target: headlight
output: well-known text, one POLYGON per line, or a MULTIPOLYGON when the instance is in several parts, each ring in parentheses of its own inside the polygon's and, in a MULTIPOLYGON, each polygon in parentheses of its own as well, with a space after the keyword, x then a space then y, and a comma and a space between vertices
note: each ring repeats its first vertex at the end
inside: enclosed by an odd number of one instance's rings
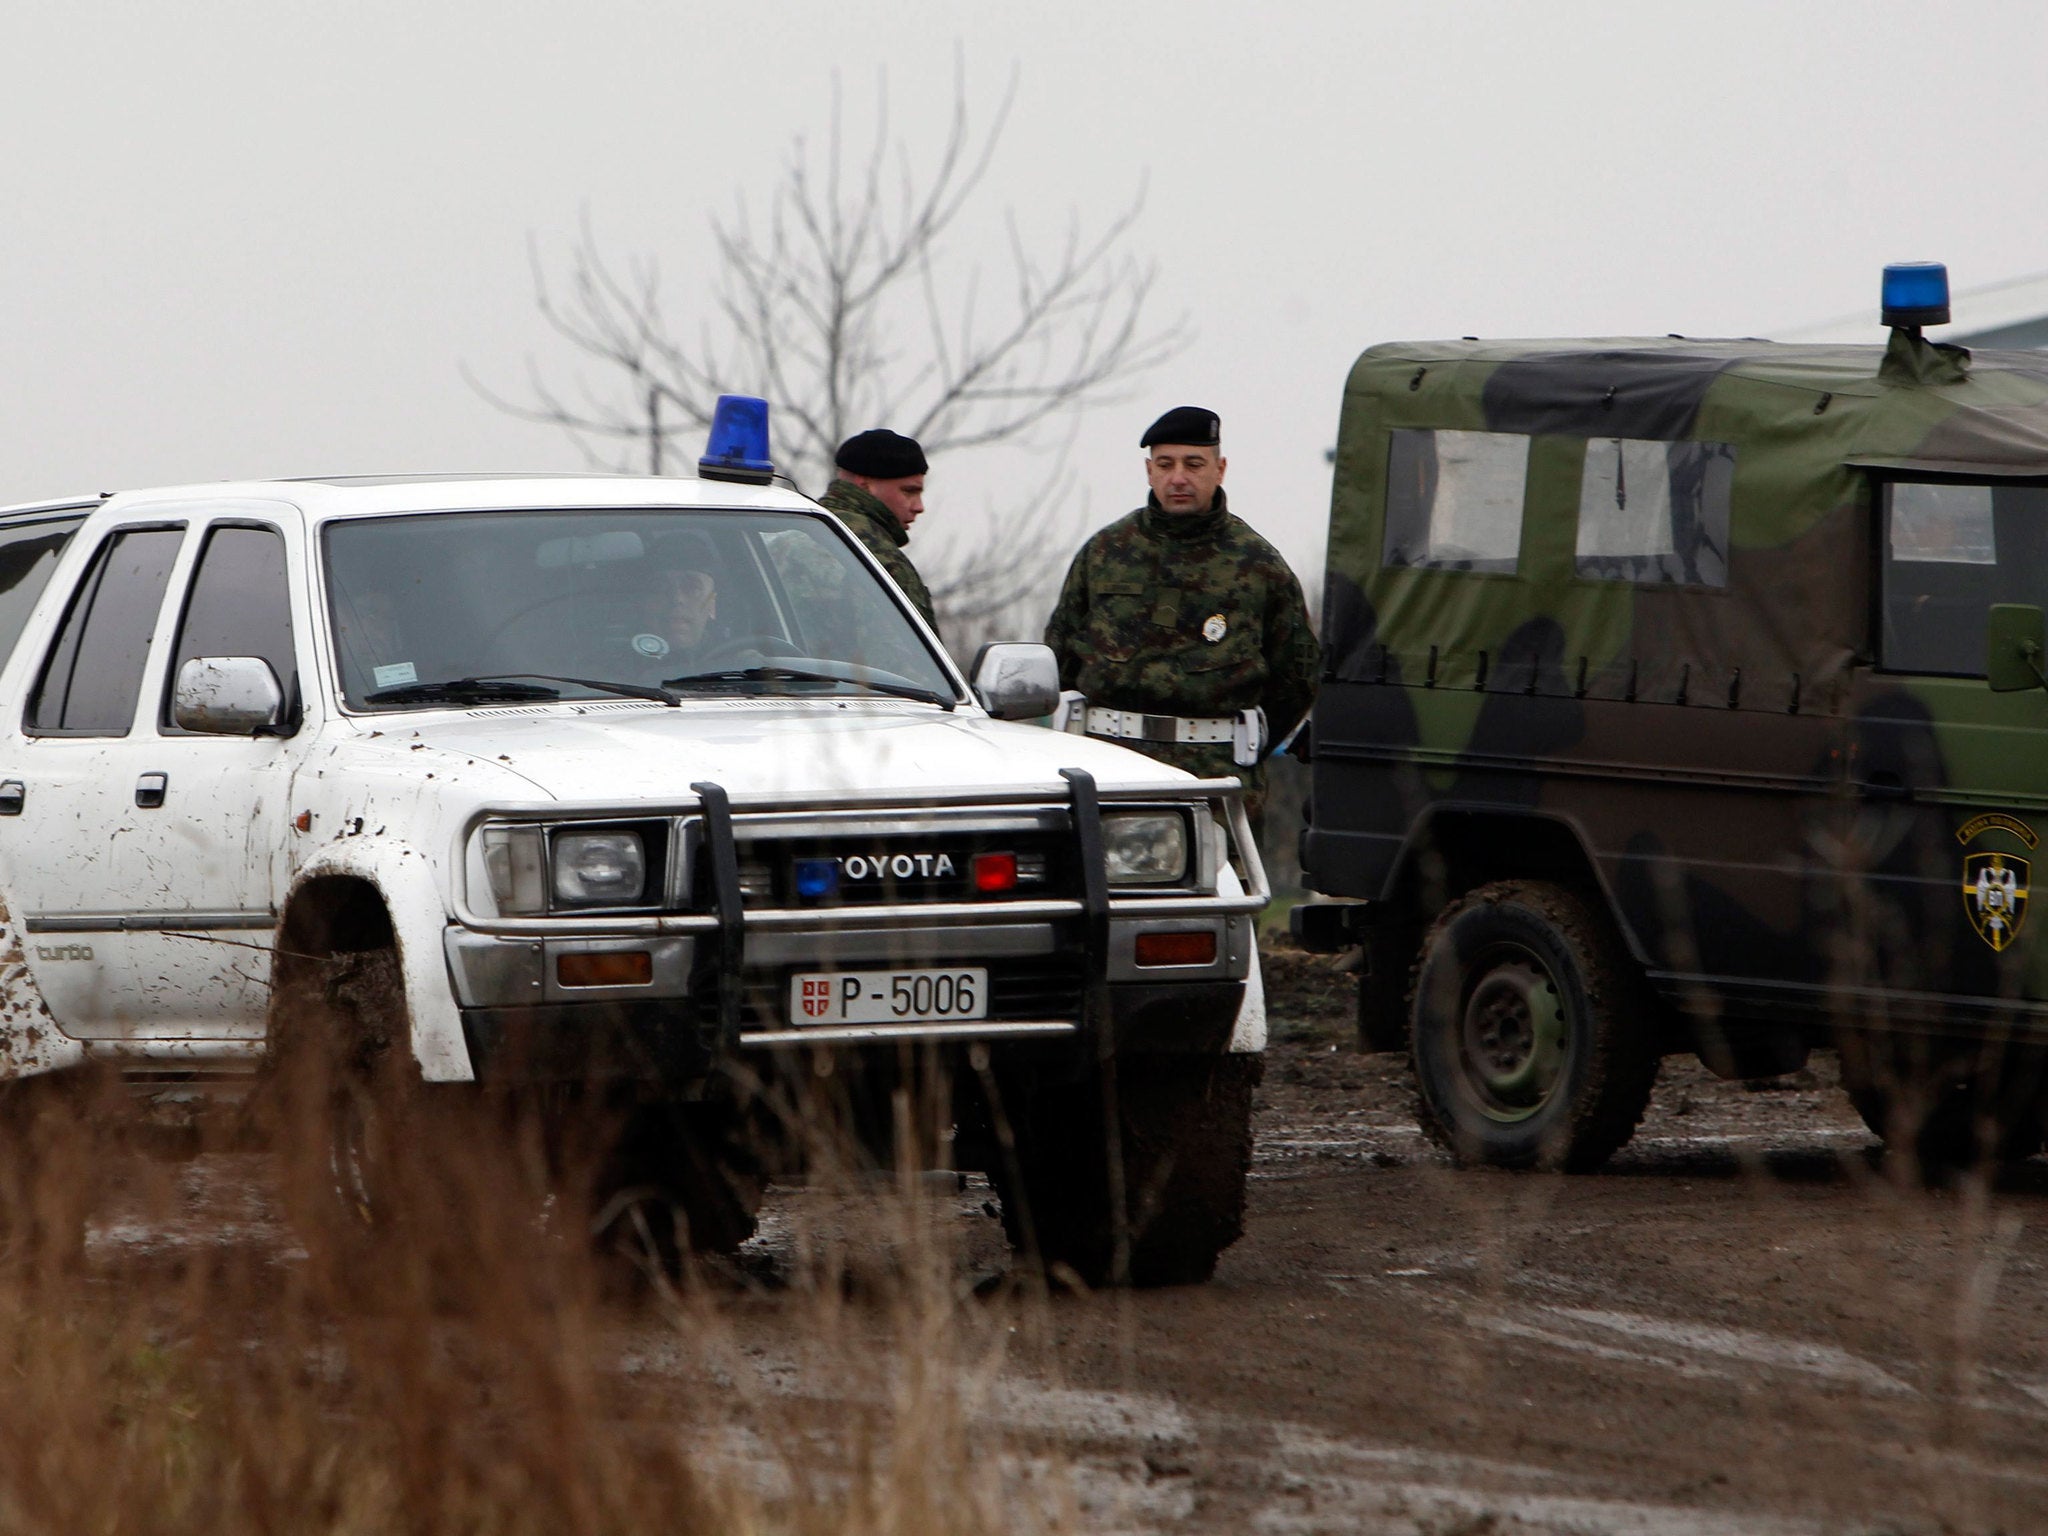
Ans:
POLYGON ((556 832, 552 847, 552 887, 557 903, 573 906, 603 906, 632 904, 641 900, 646 878, 646 855, 640 834, 629 831, 595 831, 591 832, 556 832))
POLYGON ((1108 879, 1112 884, 1173 884, 1185 880, 1188 864, 1188 842, 1185 818, 1175 813, 1150 812, 1133 814, 1109 814, 1101 817, 1108 879))
POLYGON ((543 915, 546 910, 546 889, 543 833, 538 826, 487 826, 481 833, 483 858, 497 912, 505 916, 543 915))

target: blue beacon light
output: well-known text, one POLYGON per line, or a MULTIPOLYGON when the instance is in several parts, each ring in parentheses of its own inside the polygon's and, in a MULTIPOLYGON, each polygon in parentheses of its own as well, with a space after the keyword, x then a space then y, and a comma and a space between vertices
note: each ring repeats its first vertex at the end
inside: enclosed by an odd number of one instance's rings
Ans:
POLYGON ((1945 264, 1934 262, 1911 262, 1886 265, 1884 270, 1882 288, 1882 322, 1887 326, 1917 330, 1922 326, 1948 324, 1951 318, 1948 276, 1945 264))
POLYGON ((715 405, 706 451, 698 462, 700 478, 748 484, 768 484, 775 471, 769 455, 768 404, 763 398, 729 394, 720 396, 715 405))

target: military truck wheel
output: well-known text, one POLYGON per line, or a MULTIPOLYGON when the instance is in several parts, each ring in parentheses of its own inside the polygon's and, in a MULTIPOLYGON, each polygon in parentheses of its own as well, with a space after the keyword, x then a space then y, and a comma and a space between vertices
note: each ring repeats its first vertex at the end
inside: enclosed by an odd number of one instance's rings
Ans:
POLYGON ((1909 1173, 1936 1180, 1950 1172, 1986 1164, 2020 1161, 2041 1151, 2048 1140, 2048 1060, 2039 1051, 2021 1050, 2001 1042, 1972 1043, 1860 1031, 1844 1033, 1839 1046, 1844 1087, 1865 1124, 1884 1141, 1889 1152, 1906 1158, 1909 1173))
POLYGON ((767 1185, 761 1162, 748 1137, 745 1118, 734 1109, 696 1104, 639 1105, 629 1115, 613 1151, 600 1171, 592 1206, 591 1233, 598 1242, 643 1266, 673 1273, 687 1252, 731 1253, 753 1236, 767 1185))
POLYGON ((1548 883, 1511 881, 1481 886, 1442 912, 1424 939, 1412 994, 1413 1052, 1422 1128, 1464 1164, 1590 1171, 1628 1141, 1646 1108, 1659 1062, 1642 983, 1610 922, 1569 891, 1548 883))
POLYGON ((1246 1179, 1250 1165, 1252 1095, 1263 1072, 1263 1058, 1253 1053, 1209 1058, 1130 1058, 1116 1063, 1113 1093, 1122 1189, 1121 1216, 1111 1188, 1119 1173, 1112 1158, 1103 1080, 1092 1075, 1075 1085, 1040 1086, 1005 1106, 1014 1135, 1015 1167, 1002 1158, 991 1172, 1011 1245, 1035 1256, 1052 1272, 1062 1265, 1089 1286, 1128 1284, 1143 1287, 1198 1283, 1211 1278, 1220 1254, 1242 1234, 1246 1179))

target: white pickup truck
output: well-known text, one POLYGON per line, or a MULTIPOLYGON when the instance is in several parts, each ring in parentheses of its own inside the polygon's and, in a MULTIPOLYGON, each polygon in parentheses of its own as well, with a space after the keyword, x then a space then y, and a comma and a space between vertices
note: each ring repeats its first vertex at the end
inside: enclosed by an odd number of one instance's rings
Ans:
MULTIPOLYGON (((1015 722, 1050 709, 1057 683, 1043 647, 989 646, 968 680, 866 552, 828 512, 728 454, 697 479, 420 477, 216 484, 0 510, 0 1076, 109 1069, 155 1106, 254 1091, 299 1030, 348 1035, 315 1043, 360 1079, 322 1126, 348 1206, 374 1222, 401 1164, 377 1155, 378 1096, 396 1082, 427 1104, 443 1085, 603 1085, 583 1102, 634 1105, 637 1176, 666 1182, 696 1246, 734 1245, 752 1231, 768 1090, 831 1071, 875 1104, 912 1072, 951 1084, 950 1165, 989 1172, 1013 1237, 1096 1282, 1204 1279, 1240 1229, 1251 1101, 1265 1036, 1252 929, 1265 885, 1234 783, 1202 782, 1115 746, 1015 722)), ((890 1118, 856 1115, 882 1157, 890 1118)))

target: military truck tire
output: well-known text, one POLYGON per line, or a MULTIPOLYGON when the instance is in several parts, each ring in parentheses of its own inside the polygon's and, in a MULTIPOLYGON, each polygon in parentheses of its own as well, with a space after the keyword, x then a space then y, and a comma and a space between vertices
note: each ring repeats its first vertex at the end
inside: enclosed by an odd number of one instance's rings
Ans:
POLYGON ((1549 883, 1510 880, 1480 887, 1442 911, 1424 939, 1411 994, 1414 1061, 1422 1129, 1463 1164, 1584 1171, 1597 1167, 1630 1139, 1647 1105, 1659 1062, 1643 985, 1610 921, 1573 893, 1549 883))
POLYGON ((2002 1043, 1946 1042, 1925 1037, 1862 1032, 1843 1033, 1839 1052, 1844 1086, 1860 1117, 1893 1155, 1904 1157, 1910 1174, 1930 1180, 1988 1163, 2019 1162, 2041 1151, 2048 1140, 2047 1063, 2037 1051, 2019 1051, 2002 1043))
POLYGON ((1063 1267, 1090 1287, 1125 1284, 1144 1287, 1199 1283, 1211 1278, 1221 1253, 1242 1234, 1246 1181, 1250 1165, 1252 1096, 1264 1067, 1256 1053, 1219 1056, 1128 1058, 1115 1064, 1114 1092, 1129 1247, 1119 1254, 1102 1078, 1091 1075, 1078 1084, 1041 1087, 1010 1105, 1016 1166, 991 1170, 1011 1246, 1037 1257, 1051 1274, 1063 1267))

